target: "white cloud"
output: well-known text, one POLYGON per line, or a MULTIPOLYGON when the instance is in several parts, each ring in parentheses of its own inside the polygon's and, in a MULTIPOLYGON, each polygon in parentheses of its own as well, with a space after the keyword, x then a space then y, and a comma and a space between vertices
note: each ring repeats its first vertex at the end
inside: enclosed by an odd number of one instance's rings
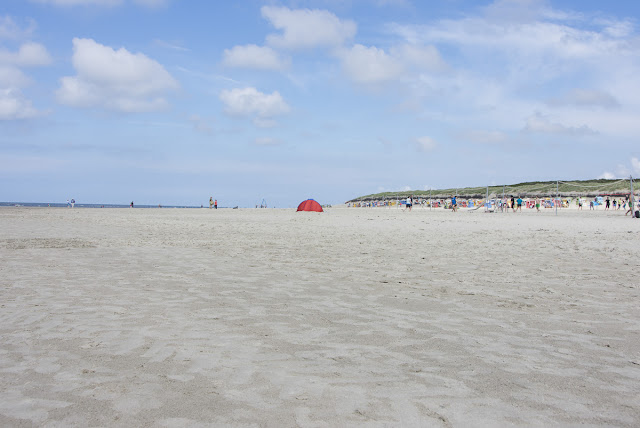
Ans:
POLYGON ((610 180, 618 178, 616 176, 616 175, 610 172, 605 172, 596 178, 599 179, 606 179, 610 180))
POLYGON ((524 132, 533 133, 541 133, 574 136, 585 136, 598 134, 598 133, 586 125, 582 125, 577 127, 567 126, 559 123, 551 122, 547 117, 537 114, 529 117, 523 130, 524 132))
POLYGON ((443 59, 435 46, 429 45, 425 46, 417 45, 405 44, 391 49, 391 54, 399 61, 411 66, 417 67, 420 70, 431 72, 443 72, 449 70, 449 67, 443 59))
POLYGON ((432 46, 450 69, 440 73, 436 68, 417 75, 409 60, 410 55, 400 55, 400 44, 388 50, 390 56, 398 60, 406 70, 398 77, 407 85, 413 99, 423 112, 422 117, 452 123, 463 123, 470 129, 494 129, 501 132, 513 133, 513 125, 537 111, 552 107, 554 116, 552 121, 533 117, 528 122, 527 131, 574 135, 600 135, 604 137, 636 138, 640 126, 640 121, 631 119, 640 113, 640 85, 635 76, 640 75, 640 58, 637 54, 638 39, 636 27, 628 19, 606 21, 586 15, 552 9, 549 2, 524 0, 520 1, 498 1, 477 15, 467 14, 461 18, 433 20, 422 25, 389 25, 387 29, 403 38, 408 46, 432 46))
POLYGON ((601 20, 597 22, 604 27, 603 32, 609 36, 616 38, 624 38, 632 35, 634 31, 634 25, 632 21, 626 20, 621 21, 607 20, 601 20))
POLYGON ((586 89, 574 89, 569 91, 560 97, 551 99, 546 103, 552 106, 561 106, 570 105, 582 107, 592 107, 613 108, 621 106, 617 99, 610 94, 602 91, 586 89))
POLYGON ((77 75, 72 77, 63 77, 57 93, 58 100, 64 104, 76 107, 96 107, 125 112, 138 112, 158 110, 168 106, 165 97, 168 92, 178 89, 178 83, 160 64, 141 53, 132 53, 123 48, 117 50, 100 44, 91 39, 83 39, 73 38, 74 53, 72 60, 77 75))
POLYGON ((220 94, 220 99, 225 105, 225 111, 230 115, 250 117, 255 115, 259 119, 268 119, 275 116, 287 113, 290 109, 279 93, 275 91, 271 94, 265 94, 252 87, 241 88, 229 90, 223 90, 220 94))
POLYGON ((319 47, 337 47, 354 37, 357 27, 352 20, 342 20, 332 13, 325 10, 318 10, 302 9, 292 10, 286 7, 263 6, 261 10, 262 16, 266 19, 278 30, 282 30, 282 34, 271 34, 267 36, 267 43, 271 46, 288 49, 303 49, 319 47))
POLYGON ((289 61, 283 58, 273 49, 267 46, 262 47, 252 44, 248 45, 236 46, 231 49, 225 49, 223 56, 223 63, 225 66, 278 71, 286 69, 289 65, 289 61))
POLYGON ((439 74, 450 69, 441 56, 437 48, 433 46, 404 44, 391 47, 389 51, 373 46, 369 47, 357 44, 348 49, 344 48, 336 50, 335 53, 341 61, 343 70, 350 79, 358 84, 374 85, 401 79, 412 82, 418 81, 423 77, 423 73, 434 73, 439 74))
POLYGON ((21 39, 29 37, 35 30, 36 25, 34 21, 29 21, 29 25, 25 28, 21 28, 10 16, 0 16, 0 39, 21 39))
POLYGON ((26 99, 25 98, 19 89, 11 88, 6 88, 4 89, 0 89, 0 120, 9 120, 26 119, 34 117, 40 114, 32 105, 31 101, 26 99))
POLYGON ((411 43, 445 45, 469 60, 482 61, 483 68, 478 63, 476 68, 523 81, 542 83, 571 72, 590 75, 596 72, 610 75, 613 63, 632 61, 637 57, 635 43, 629 38, 619 37, 626 33, 619 28, 628 28, 628 21, 609 21, 605 24, 579 16, 574 16, 548 8, 544 2, 532 0, 504 1, 499 0, 485 10, 485 15, 471 16, 456 20, 447 19, 424 25, 390 25, 390 29, 411 43), (580 28, 576 23, 583 24, 580 28), (613 26, 619 30, 613 31, 613 26))
POLYGON ((436 141, 429 137, 425 136, 416 139, 418 150, 425 152, 429 152, 433 150, 437 147, 437 145, 436 141))
POLYGON ((13 66, 4 66, 0 65, 0 88, 20 88, 25 86, 30 83, 30 79, 18 68, 13 66))
POLYGON ((38 110, 34 108, 31 101, 24 96, 22 89, 32 82, 23 72, 19 67, 31 67, 47 65, 52 61, 45 47, 36 43, 29 42, 21 45, 17 52, 12 52, 4 49, 0 50, 0 120, 11 120, 26 119, 35 117, 41 114, 38 110))
POLYGON ((374 84, 389 81, 398 78, 404 71, 403 67, 392 57, 383 50, 375 47, 367 47, 357 44, 350 49, 342 50, 339 55, 341 58, 344 71, 354 82, 365 84, 374 84))
POLYGON ((624 41, 612 38, 603 37, 602 33, 585 30, 549 21, 532 21, 516 25, 508 20, 494 21, 481 17, 471 17, 458 20, 443 20, 429 26, 391 26, 394 31, 415 43, 449 43, 459 47, 471 47, 510 55, 510 59, 525 58, 531 62, 555 60, 566 60, 587 59, 597 54, 607 54, 613 50, 631 53, 628 46, 624 41))
POLYGON ((21 45, 18 52, 12 52, 5 50, 0 50, 0 64, 11 64, 22 67, 33 66, 41 66, 51 64, 51 58, 47 50, 43 45, 37 43, 29 42, 21 45))

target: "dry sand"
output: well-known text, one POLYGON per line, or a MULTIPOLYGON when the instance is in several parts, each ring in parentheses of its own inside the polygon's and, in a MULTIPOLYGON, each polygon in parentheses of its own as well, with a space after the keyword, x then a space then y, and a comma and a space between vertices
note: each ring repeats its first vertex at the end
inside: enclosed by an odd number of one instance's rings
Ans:
POLYGON ((632 220, 621 212, 563 210, 512 214, 385 209, 331 209, 324 213, 297 213, 292 210, 126 209, 0 208, 0 426, 275 426, 603 426, 640 426, 640 220, 632 220))

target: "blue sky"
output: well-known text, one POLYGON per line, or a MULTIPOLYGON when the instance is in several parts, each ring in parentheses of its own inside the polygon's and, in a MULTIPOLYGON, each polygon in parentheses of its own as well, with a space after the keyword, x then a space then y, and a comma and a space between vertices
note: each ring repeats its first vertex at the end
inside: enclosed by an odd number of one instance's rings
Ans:
POLYGON ((258 1, 221 2, 164 0, 4 0, 0 10, 0 201, 61 202, 74 197, 79 203, 206 204, 211 195, 223 206, 253 206, 265 199, 270 206, 287 207, 311 197, 322 203, 340 203, 359 195, 385 191, 507 184, 535 180, 606 178, 640 176, 640 39, 638 30, 639 2, 505 0, 487 1, 441 0, 428 1, 394 0, 258 1))

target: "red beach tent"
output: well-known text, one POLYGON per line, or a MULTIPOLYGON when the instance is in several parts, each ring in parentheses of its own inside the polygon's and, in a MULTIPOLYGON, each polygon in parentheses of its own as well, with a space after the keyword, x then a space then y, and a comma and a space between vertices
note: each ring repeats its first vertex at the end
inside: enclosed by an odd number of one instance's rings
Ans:
POLYGON ((304 211, 323 212, 323 210, 320 204, 316 201, 312 199, 308 199, 300 203, 297 209, 297 211, 304 211))

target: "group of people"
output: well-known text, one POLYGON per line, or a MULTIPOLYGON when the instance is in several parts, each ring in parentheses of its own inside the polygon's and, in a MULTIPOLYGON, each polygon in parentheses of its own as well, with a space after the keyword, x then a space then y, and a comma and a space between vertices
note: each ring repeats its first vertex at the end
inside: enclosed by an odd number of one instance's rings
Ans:
POLYGON ((209 205, 210 205, 210 209, 212 208, 217 209, 218 207, 217 199, 214 200, 211 196, 210 198, 209 205))
MULTIPOLYGON (((414 196, 412 195, 406 198, 405 207, 403 210, 404 211, 406 210, 411 211, 413 204, 414 200, 414 196)), ((451 210, 455 212, 458 209, 456 196, 452 196, 451 199, 451 207, 450 205, 451 210)))
POLYGON ((71 198, 73 199, 67 199, 67 207, 69 207, 73 208, 75 205, 75 199, 71 198))
MULTIPOLYGON (((609 210, 611 209, 611 205, 613 206, 613 210, 616 210, 625 209, 628 201, 628 196, 624 201, 621 199, 616 200, 615 198, 611 200, 607 195, 607 197, 605 201, 605 210, 609 210)), ((630 205, 630 209, 632 208, 630 205)))
MULTIPOLYGON (((445 209, 450 209, 455 213, 458 209, 458 205, 457 196, 451 195, 449 204, 447 200, 437 200, 434 202, 423 199, 415 199, 413 194, 404 199, 395 201, 374 201, 349 203, 349 206, 360 207, 374 207, 398 205, 399 206, 404 205, 403 211, 411 211, 414 204, 426 205, 432 207, 444 206, 445 209)), ((533 199, 523 200, 521 196, 511 196, 511 198, 502 200, 500 199, 495 200, 495 204, 498 209, 511 209, 513 213, 518 211, 522 212, 523 205, 531 209, 535 207, 536 211, 540 212, 542 208, 551 208, 557 206, 570 207, 571 199, 559 200, 561 199, 544 199, 537 197, 533 199)), ((626 198, 611 199, 608 195, 604 201, 602 197, 596 197, 589 201, 590 210, 594 210, 596 206, 603 204, 606 210, 626 210, 625 216, 631 213, 634 217, 633 201, 633 197, 627 194, 626 198)), ((580 197, 575 200, 579 210, 583 209, 586 199, 580 197)), ((463 201, 463 206, 474 206, 472 202, 468 205, 463 201)), ((476 201, 476 203, 483 204, 483 201, 476 201)), ((640 209, 640 201, 638 201, 638 209, 640 209)), ((489 203, 493 204, 494 200, 489 203)))
MULTIPOLYGON (((608 195, 604 201, 605 210, 626 210, 625 215, 631 213, 633 217, 633 199, 631 195, 627 195, 624 199, 620 198, 616 199, 616 198, 611 199, 608 195)), ((600 202, 597 197, 589 201, 589 210, 595 210, 596 206, 601 204, 601 198, 600 202)), ((578 209, 581 210, 583 209, 584 201, 582 198, 578 198, 578 209)))
MULTIPOLYGON (((507 210, 509 207, 513 210, 511 211, 514 212, 518 211, 522 212, 523 199, 519 196, 516 200, 514 196, 512 196, 510 200, 510 206, 505 202, 507 210)), ((538 210, 539 213, 541 204, 540 203, 540 199, 536 198, 535 201, 535 205, 537 212, 538 210)))

